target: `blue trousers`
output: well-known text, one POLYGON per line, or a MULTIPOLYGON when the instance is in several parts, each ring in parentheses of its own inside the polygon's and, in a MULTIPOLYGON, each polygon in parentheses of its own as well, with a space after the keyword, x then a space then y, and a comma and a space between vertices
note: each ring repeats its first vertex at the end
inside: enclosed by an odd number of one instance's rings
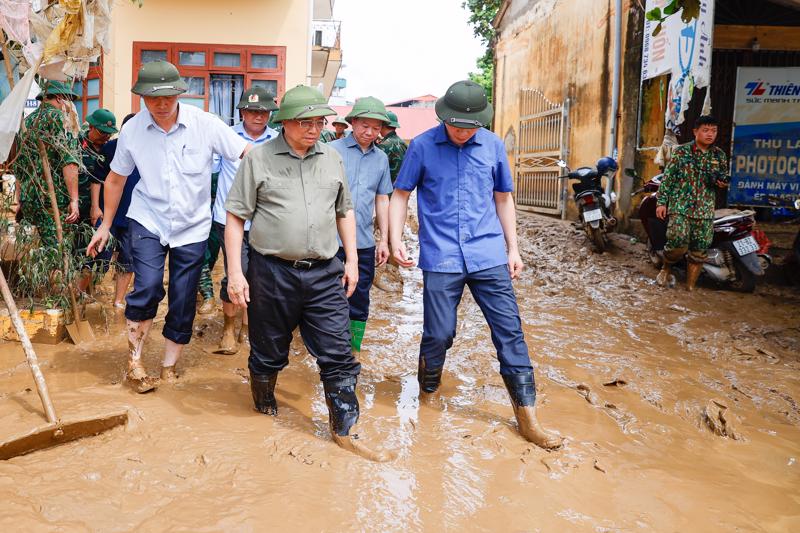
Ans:
POLYGON ((131 218, 129 225, 129 247, 135 276, 133 290, 127 297, 125 315, 129 320, 142 321, 155 318, 159 304, 165 295, 163 280, 167 253, 169 253, 168 311, 162 333, 164 337, 178 344, 188 344, 192 334, 192 327, 196 309, 196 296, 198 283, 203 263, 207 241, 172 248, 161 244, 159 238, 131 218))
POLYGON ((426 368, 440 368, 444 365, 446 352, 452 345, 456 334, 457 310, 466 284, 469 288, 490 328, 492 341, 497 351, 497 356, 500 363, 500 373, 505 375, 532 372, 528 349, 524 338, 520 316, 509 272, 506 264, 473 273, 453 273, 423 272, 424 291, 423 296, 424 314, 423 333, 420 346, 420 358, 424 357, 426 368))
MULTIPOLYGON (((366 322, 369 316, 370 296, 370 292, 375 274, 375 259, 376 247, 357 249, 358 256, 359 276, 357 285, 355 290, 348 300, 349 306, 349 314, 350 320, 354 320, 366 322)), ((345 253, 343 248, 340 248, 336 256, 343 262, 345 261, 345 253)))

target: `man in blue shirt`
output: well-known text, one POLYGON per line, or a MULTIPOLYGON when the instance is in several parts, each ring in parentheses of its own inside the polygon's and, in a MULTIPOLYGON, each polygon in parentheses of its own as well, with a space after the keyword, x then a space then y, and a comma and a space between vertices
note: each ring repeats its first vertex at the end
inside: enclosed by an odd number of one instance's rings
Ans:
POLYGON ((418 193, 420 260, 424 285, 424 320, 419 359, 418 379, 422 393, 433 393, 439 388, 446 352, 452 345, 456 330, 457 309, 466 284, 481 309, 489 326, 504 380, 522 436, 542 448, 553 449, 561 446, 562 439, 539 426, 534 409, 536 391, 533 373, 512 282, 524 268, 517 246, 515 205, 512 196, 513 184, 503 141, 486 128, 494 113, 481 86, 471 81, 454 83, 436 104, 436 114, 443 123, 412 140, 396 182, 390 209, 392 254, 401 266, 409 267, 414 264, 408 257, 402 239, 410 193, 416 188, 418 193))
MULTIPOLYGON (((353 351, 360 352, 366 324, 369 316, 370 292, 375 274, 376 262, 378 266, 385 264, 389 257, 388 236, 388 222, 389 194, 393 191, 388 156, 375 144, 382 128, 389 121, 384 104, 374 96, 357 99, 346 119, 352 126, 353 130, 348 136, 331 142, 330 146, 337 150, 342 157, 356 215, 359 268, 359 279, 356 290, 349 299, 351 342, 353 351), (374 234, 373 212, 380 234, 380 240, 376 244, 374 234)), ((340 248, 338 255, 341 260, 345 259, 344 249, 340 248)))
MULTIPOLYGON (((247 313, 242 313, 242 325, 237 337, 235 333, 235 324, 238 311, 237 306, 231 302, 228 292, 228 264, 224 242, 225 223, 227 214, 224 205, 240 164, 240 160, 233 161, 219 157, 217 192, 213 208, 212 232, 216 232, 224 258, 225 275, 221 282, 220 297, 223 302, 224 326, 222 339, 215 353, 234 354, 238 349, 237 343, 248 343, 248 320, 247 313)), ((274 96, 262 87, 255 86, 244 92, 236 108, 240 110, 242 122, 232 127, 233 131, 253 145, 260 145, 277 136, 278 132, 268 126, 271 112, 279 108, 274 101, 274 96)), ((241 262, 243 273, 247 274, 249 251, 248 242, 250 221, 245 221, 244 236, 241 251, 241 262)))

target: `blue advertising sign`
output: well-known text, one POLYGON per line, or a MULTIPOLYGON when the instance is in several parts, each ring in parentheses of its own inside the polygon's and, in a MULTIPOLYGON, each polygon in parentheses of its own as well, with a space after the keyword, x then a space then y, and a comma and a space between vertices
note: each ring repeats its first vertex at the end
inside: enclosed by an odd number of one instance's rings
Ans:
POLYGON ((800 196, 800 68, 750 68, 740 67, 738 71, 731 166, 731 182, 728 194, 728 203, 732 205, 771 206, 791 203, 800 196))

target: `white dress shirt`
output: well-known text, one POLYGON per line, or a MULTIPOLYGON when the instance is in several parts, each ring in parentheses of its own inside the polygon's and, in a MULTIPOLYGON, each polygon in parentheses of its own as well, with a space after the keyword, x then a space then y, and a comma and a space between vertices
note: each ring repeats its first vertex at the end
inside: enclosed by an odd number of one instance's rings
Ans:
POLYGON ((211 224, 210 200, 211 172, 214 152, 229 160, 238 160, 248 143, 216 116, 189 105, 179 105, 177 122, 168 133, 157 126, 146 108, 135 115, 120 132, 116 153, 110 169, 119 175, 128 176, 137 168, 141 178, 133 191, 128 216, 159 237, 161 244, 176 247, 203 241, 208 238, 211 224))
MULTIPOLYGON (((230 160, 221 158, 215 154, 214 168, 214 172, 219 172, 217 184, 217 189, 213 211, 213 220, 220 224, 225 225, 227 212, 224 207, 229 191, 232 186, 241 160, 230 160)), ((255 146, 259 145, 277 136, 279 133, 274 129, 267 127, 263 133, 256 139, 251 138, 244 129, 244 125, 240 122, 230 128, 241 137, 255 146)), ((249 231, 250 225, 250 221, 245 221, 245 231, 249 231)))

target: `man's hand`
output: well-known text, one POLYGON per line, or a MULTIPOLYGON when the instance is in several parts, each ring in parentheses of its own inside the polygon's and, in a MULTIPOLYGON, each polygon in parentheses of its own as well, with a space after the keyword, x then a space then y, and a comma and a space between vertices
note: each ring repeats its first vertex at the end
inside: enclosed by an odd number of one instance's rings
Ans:
POLYGON ((724 189, 728 188, 729 184, 727 182, 720 180, 716 180, 716 184, 718 188, 724 189))
POLYGON ((392 255, 397 263, 401 266, 407 268, 412 267, 414 263, 412 259, 407 256, 407 252, 405 246, 402 242, 393 244, 392 250, 392 255))
POLYGON ((389 260, 390 254, 388 243, 384 241, 380 241, 377 246, 376 253, 377 266, 382 266, 389 260))
POLYGON ((667 214, 667 207, 662 205, 663 206, 658 206, 656 209, 656 217, 660 219, 660 220, 664 220, 666 218, 667 214))
POLYGON ((70 223, 74 223, 78 221, 79 217, 79 205, 78 200, 74 200, 69 203, 69 212, 65 218, 65 222, 70 223))
POLYGON ((344 264, 344 274, 342 278, 342 283, 346 290, 346 296, 349 298, 354 293, 358 280, 359 275, 358 268, 358 261, 346 261, 344 264))
POLYGON ((97 221, 103 217, 103 213, 101 209, 97 206, 92 206, 90 210, 90 215, 91 223, 93 227, 97 224, 97 221))
POLYGON ((227 291, 232 303, 245 309, 250 301, 249 290, 249 286, 243 273, 240 271, 236 273, 229 274, 228 279, 227 291))
POLYGON ((510 250, 508 254, 508 266, 512 281, 517 278, 524 268, 524 264, 518 251, 516 250, 510 250))
POLYGON ((88 256, 95 257, 104 250, 109 240, 110 234, 109 228, 102 224, 97 229, 87 247, 86 253, 88 256))

